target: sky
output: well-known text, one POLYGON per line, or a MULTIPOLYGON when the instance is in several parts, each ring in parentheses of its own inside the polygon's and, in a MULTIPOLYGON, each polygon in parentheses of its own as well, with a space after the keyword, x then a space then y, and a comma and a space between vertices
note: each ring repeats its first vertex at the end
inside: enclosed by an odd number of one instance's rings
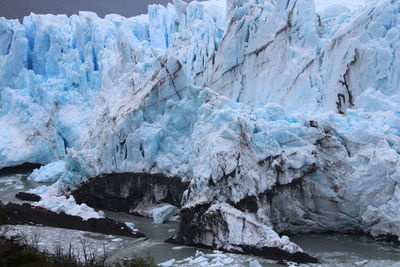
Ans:
POLYGON ((166 4, 171 1, 167 0, 0 0, 0 17, 4 17, 8 19, 14 19, 16 18, 21 19, 25 16, 29 15, 32 12, 38 14, 66 14, 68 15, 77 14, 80 10, 85 11, 91 11, 96 12, 99 16, 104 17, 105 14, 114 13, 129 17, 141 14, 147 13, 147 6, 150 4, 166 4))

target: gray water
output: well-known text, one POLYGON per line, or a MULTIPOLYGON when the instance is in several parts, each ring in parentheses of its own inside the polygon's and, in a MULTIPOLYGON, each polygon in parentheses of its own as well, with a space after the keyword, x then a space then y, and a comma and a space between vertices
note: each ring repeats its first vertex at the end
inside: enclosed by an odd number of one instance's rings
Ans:
MULTIPOLYGON (((203 255, 211 261, 215 255, 223 252, 201 249, 164 243, 164 241, 174 235, 179 223, 171 222, 160 225, 154 224, 152 220, 123 213, 111 212, 106 211, 105 214, 109 217, 122 222, 133 222, 139 230, 145 234, 148 238, 137 239, 124 237, 119 237, 69 230, 45 227, 17 226, 15 232, 31 235, 35 232, 40 232, 42 237, 41 246, 45 249, 51 251, 55 244, 72 244, 77 248, 82 237, 92 244, 95 250, 100 250, 104 247, 112 260, 136 256, 153 258, 157 264, 172 259, 181 260, 190 258, 194 259, 196 254, 203 255)), ((309 266, 374 266, 379 267, 389 266, 400 267, 400 248, 395 244, 380 242, 362 236, 334 234, 309 234, 293 236, 290 239, 300 245, 305 251, 321 260, 322 264, 309 266)), ((17 202, 14 196, 17 192, 34 188, 40 184, 28 181, 25 175, 10 175, 0 177, 0 200, 17 202)), ((248 266, 251 261, 256 259, 264 266, 280 266, 274 262, 256 257, 223 253, 223 256, 235 262, 225 266, 248 266)), ((184 266, 200 266, 188 264, 184 266)), ((183 264, 173 265, 178 266, 183 264)))
POLYGON ((4 202, 8 202, 21 203, 21 201, 15 197, 15 194, 21 191, 25 192, 35 188, 42 185, 49 185, 44 183, 40 184, 26 179, 29 174, 16 174, 14 175, 0 175, 0 199, 4 202))

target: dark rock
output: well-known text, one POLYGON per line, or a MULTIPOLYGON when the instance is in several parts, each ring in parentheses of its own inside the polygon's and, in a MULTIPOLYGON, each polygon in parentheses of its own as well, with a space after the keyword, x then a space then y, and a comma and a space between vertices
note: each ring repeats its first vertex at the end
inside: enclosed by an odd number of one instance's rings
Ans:
POLYGON ((32 163, 24 163, 18 166, 8 167, 0 169, 0 176, 25 173, 30 173, 34 170, 43 166, 42 164, 32 163))
POLYGON ((132 232, 132 230, 123 223, 107 218, 96 219, 92 218, 85 221, 81 217, 68 215, 64 213, 58 214, 43 208, 31 206, 30 204, 24 204, 20 205, 18 204, 10 203, 6 205, 0 206, 0 224, 23 225, 36 225, 53 227, 100 233, 110 235, 116 235, 139 238, 140 237, 146 237, 141 232, 132 232))
POLYGON ((399 237, 398 237, 394 235, 389 235, 390 234, 386 235, 372 236, 370 235, 371 239, 372 238, 379 241, 388 242, 386 243, 400 244, 400 240, 399 237))
POLYGON ((41 197, 35 194, 23 192, 20 192, 16 194, 15 197, 21 200, 26 201, 37 202, 41 200, 41 197))
POLYGON ((319 263, 318 259, 307 254, 302 252, 290 253, 281 249, 273 247, 268 247, 256 248, 249 246, 240 246, 241 250, 233 251, 240 254, 250 254, 256 256, 265 258, 282 262, 287 261, 299 263, 319 263))
POLYGON ((130 211, 134 213, 136 208, 141 207, 148 207, 152 205, 156 205, 162 203, 167 203, 177 207, 181 207, 181 203, 184 191, 188 188, 189 182, 183 182, 179 177, 170 177, 160 174, 126 173, 108 174, 96 177, 91 179, 86 183, 82 185, 72 193, 78 204, 83 203, 95 208, 126 212, 130 211))
POLYGON ((257 196, 250 196, 241 200, 237 203, 230 203, 231 205, 237 209, 245 212, 256 213, 258 210, 258 200, 257 196))
POLYGON ((310 127, 317 128, 319 127, 318 124, 319 123, 313 120, 310 120, 309 123, 310 123, 310 127))
POLYGON ((336 188, 335 181, 329 180, 329 175, 326 182, 331 184, 331 191, 326 190, 326 194, 316 187, 315 182, 308 177, 319 171, 316 167, 311 166, 307 171, 305 168, 303 177, 292 180, 289 184, 277 184, 267 191, 258 195, 259 202, 259 206, 266 207, 266 216, 270 218, 274 229, 277 233, 287 235, 303 233, 322 233, 327 232, 346 233, 358 231, 360 227, 354 217, 339 212, 340 205, 335 197, 328 193, 335 192, 336 188), (295 203, 300 209, 287 208, 289 203, 295 203), (323 219, 324 223, 317 223, 323 219))
POLYGON ((194 246, 205 245, 205 240, 204 236, 206 232, 210 225, 216 225, 217 223, 214 218, 210 218, 206 219, 204 215, 205 215, 206 211, 210 208, 210 204, 201 204, 203 205, 198 205, 192 208, 186 208, 182 209, 180 214, 181 218, 178 234, 174 238, 178 244, 182 244, 194 246))

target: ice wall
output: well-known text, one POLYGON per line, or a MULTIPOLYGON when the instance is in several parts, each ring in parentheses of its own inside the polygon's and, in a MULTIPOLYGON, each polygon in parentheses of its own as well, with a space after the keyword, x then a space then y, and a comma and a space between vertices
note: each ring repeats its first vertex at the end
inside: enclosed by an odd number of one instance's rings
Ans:
POLYGON ((228 27, 215 58, 206 73, 198 73, 195 78, 197 85, 208 87, 234 100, 258 107, 271 103, 276 103, 291 111, 302 112, 314 112, 318 110, 333 110, 344 113, 346 109, 359 106, 358 97, 370 87, 388 96, 398 94, 399 82, 399 24, 398 1, 357 1, 347 4, 342 1, 316 1, 318 14, 313 0, 298 0, 296 1, 277 1, 274 6, 271 1, 232 1, 236 6, 227 19, 228 27), (348 5, 352 10, 340 4, 348 5), (357 9, 358 4, 363 6, 357 9))
MULTIPOLYGON (((194 69, 199 70, 204 68, 204 58, 214 53, 222 37, 225 11, 223 1, 211 1, 204 3, 193 2, 189 5, 182 1, 175 1, 175 6, 170 4, 165 7, 160 5, 149 6, 149 14, 131 18, 124 18, 117 15, 109 15, 104 19, 100 19, 94 13, 82 12, 77 16, 31 15, 25 18, 22 24, 0 18, 0 125, 3 130, 0 133, 0 167, 14 166, 24 162, 47 163, 65 156, 69 148, 81 148, 90 128, 91 123, 96 120, 95 108, 104 104, 104 99, 110 97, 131 98, 130 93, 139 91, 143 81, 153 69, 159 67, 159 58, 166 55, 178 57, 189 74, 194 69)), ((117 104, 116 108, 122 104, 109 101, 108 105, 117 104)))

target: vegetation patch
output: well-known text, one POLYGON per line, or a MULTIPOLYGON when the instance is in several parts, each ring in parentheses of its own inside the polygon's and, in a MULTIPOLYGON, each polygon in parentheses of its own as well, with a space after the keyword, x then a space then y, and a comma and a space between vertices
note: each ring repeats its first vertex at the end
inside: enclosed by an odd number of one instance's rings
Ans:
POLYGON ((127 259, 110 262, 107 261, 107 255, 105 252, 101 255, 96 253, 83 243, 82 244, 81 255, 77 254, 70 245, 69 249, 65 250, 60 247, 55 248, 55 251, 51 253, 40 249, 38 243, 32 242, 28 242, 26 237, 18 235, 10 237, 7 233, 10 229, 5 226, 1 227, 0 224, 0 267, 140 267, 155 267, 156 265, 151 258, 143 258, 135 257, 131 259, 127 259))

